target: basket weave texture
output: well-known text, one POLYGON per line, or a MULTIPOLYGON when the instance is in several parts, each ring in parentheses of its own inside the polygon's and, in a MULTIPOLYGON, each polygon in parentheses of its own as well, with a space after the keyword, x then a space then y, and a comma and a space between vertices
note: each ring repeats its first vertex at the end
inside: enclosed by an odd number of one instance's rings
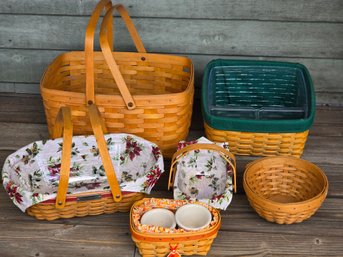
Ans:
POLYGON ((94 10, 86 30, 85 51, 68 52, 57 57, 48 67, 41 80, 40 85, 50 136, 53 130, 55 118, 61 106, 71 107, 75 134, 91 134, 90 122, 86 117, 87 105, 94 103, 98 106, 109 132, 114 133, 120 132, 135 134, 157 144, 162 151, 165 157, 171 157, 176 148, 178 142, 186 138, 190 126, 194 89, 194 74, 192 61, 188 58, 177 56, 147 53, 130 18, 122 5, 116 5, 111 8, 111 0, 101 0, 94 10), (118 10, 125 23, 136 46, 138 52, 113 52, 111 44, 112 12, 118 10), (101 11, 106 5, 107 11, 101 27, 100 40, 102 52, 93 52, 94 33, 101 11))
MULTIPOLYGON (((213 209, 218 216, 218 222, 212 227, 199 231, 176 233, 155 233, 141 232, 136 229, 134 225, 132 211, 136 206, 140 205, 145 201, 150 201, 146 198, 136 202, 132 206, 130 216, 130 227, 132 239, 135 243, 140 253, 143 257, 154 257, 152 256, 164 257, 171 251, 171 247, 177 247, 177 252, 182 255, 207 255, 215 238, 216 238, 218 232, 221 225, 220 211, 213 209)), ((184 201, 186 205, 188 201, 184 201)))
POLYGON ((297 158, 289 156, 287 157, 280 156, 276 157, 266 157, 248 164, 244 174, 243 181, 244 190, 251 205, 260 216, 271 222, 275 222, 279 224, 288 224, 301 222, 311 217, 321 205, 326 197, 328 190, 328 181, 326 176, 320 168, 310 162, 297 158))
POLYGON ((142 193, 133 193, 123 194, 123 199, 119 202, 114 202, 113 198, 110 191, 106 193, 102 192, 93 192, 91 198, 95 196, 100 196, 93 200, 78 201, 78 199, 86 198, 88 194, 83 194, 78 197, 75 195, 72 197, 68 197, 64 208, 60 209, 56 208, 54 201, 49 201, 42 203, 34 205, 27 209, 27 214, 36 218, 40 220, 53 220, 61 218, 65 218, 82 217, 90 215, 110 214, 116 212, 128 212, 134 202, 140 200, 146 195, 142 193))
POLYGON ((309 129, 303 132, 285 133, 262 133, 246 132, 232 131, 218 130, 211 127, 208 124, 204 123, 205 132, 208 139, 217 142, 229 142, 230 150, 233 153, 239 155, 267 156, 284 155, 291 155, 299 158, 302 155, 309 132, 309 129))

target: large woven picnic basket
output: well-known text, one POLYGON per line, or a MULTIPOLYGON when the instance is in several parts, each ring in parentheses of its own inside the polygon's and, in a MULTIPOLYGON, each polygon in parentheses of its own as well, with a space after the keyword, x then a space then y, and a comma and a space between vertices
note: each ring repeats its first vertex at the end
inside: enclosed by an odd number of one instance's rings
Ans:
POLYGON ((75 51, 66 53, 59 56, 49 65, 42 78, 40 86, 50 135, 52 134, 55 118, 60 107, 67 106, 71 108, 73 117, 75 134, 91 134, 91 127, 86 117, 87 105, 94 103, 98 106, 109 132, 113 133, 120 132, 135 134, 157 144, 161 149, 165 157, 171 157, 176 148, 178 142, 186 138, 189 129, 192 111, 194 88, 194 74, 192 61, 188 58, 178 56, 147 53, 137 32, 125 8, 119 4, 112 7, 110 0, 101 0, 94 10, 87 26, 84 51, 75 51), (130 33, 138 52, 113 52, 112 45, 112 13, 114 9, 118 11, 130 33), (101 52, 94 52, 94 33, 101 11, 106 6, 107 12, 101 25, 100 38, 101 52))

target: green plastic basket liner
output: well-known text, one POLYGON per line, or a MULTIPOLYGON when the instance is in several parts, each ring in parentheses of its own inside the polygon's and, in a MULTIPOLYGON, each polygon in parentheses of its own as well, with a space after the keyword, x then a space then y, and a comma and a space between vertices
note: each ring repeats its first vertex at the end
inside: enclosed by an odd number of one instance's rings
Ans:
POLYGON ((309 73, 304 65, 296 63, 247 60, 223 60, 219 59, 211 62, 206 67, 203 79, 202 90, 202 110, 205 121, 210 127, 220 130, 251 132, 270 132, 281 133, 302 132, 308 130, 313 123, 315 111, 315 95, 311 78, 309 73))

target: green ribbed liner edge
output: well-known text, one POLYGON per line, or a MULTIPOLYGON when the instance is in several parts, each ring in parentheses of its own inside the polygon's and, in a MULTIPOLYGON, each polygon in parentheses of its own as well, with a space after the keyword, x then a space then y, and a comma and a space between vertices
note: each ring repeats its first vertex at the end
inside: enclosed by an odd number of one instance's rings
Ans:
POLYGON ((270 61, 250 60, 232 60, 216 59, 208 63, 205 69, 202 82, 201 105, 203 117, 206 124, 213 128, 213 129, 229 131, 251 132, 260 133, 286 133, 303 132, 309 129, 312 125, 314 120, 316 108, 315 94, 312 80, 308 69, 303 65, 298 63, 270 61), (225 117, 219 117, 210 114, 207 107, 208 105, 207 99, 208 93, 208 87, 209 75, 212 68, 217 66, 221 66, 224 65, 242 65, 281 66, 285 67, 298 68, 302 70, 304 78, 309 90, 309 116, 305 119, 272 120, 260 120, 244 119, 225 117))

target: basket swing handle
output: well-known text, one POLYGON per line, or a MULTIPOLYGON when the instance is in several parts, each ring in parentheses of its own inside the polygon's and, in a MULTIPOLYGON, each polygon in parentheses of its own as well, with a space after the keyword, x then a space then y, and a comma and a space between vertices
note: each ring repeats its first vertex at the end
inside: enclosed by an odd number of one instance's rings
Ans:
POLYGON ((91 124, 98 146, 100 154, 105 171, 109 186, 112 193, 113 198, 115 202, 119 202, 122 200, 122 196, 120 188, 116 177, 115 170, 112 163, 111 158, 109 154, 106 142, 104 138, 103 127, 104 124, 100 115, 100 113, 96 105, 92 104, 88 106, 88 111, 90 118, 91 124))
MULTIPOLYGON (((112 6, 111 0, 101 0, 94 9, 92 13, 86 29, 85 38, 85 50, 84 48, 85 56, 86 78, 86 104, 90 103, 94 103, 95 99, 94 86, 94 37, 96 26, 100 16, 103 9, 109 10, 112 6)), ((107 25, 109 30, 108 37, 108 41, 110 45, 113 45, 112 22, 112 17, 111 20, 107 25)))
POLYGON ((112 14, 114 10, 117 10, 124 21, 127 28, 133 40, 138 52, 142 53, 146 53, 144 46, 126 9, 120 4, 115 5, 107 11, 103 19, 100 30, 100 46, 106 62, 116 83, 128 110, 135 109, 136 106, 132 96, 120 71, 118 66, 112 54, 112 50, 110 46, 110 42, 108 40, 109 27, 108 24, 112 22, 112 14))
POLYGON ((72 146, 73 126, 71 119, 71 110, 67 107, 61 107, 57 115, 53 131, 52 138, 59 138, 63 133, 63 138, 62 153, 60 174, 59 183, 56 199, 55 206, 57 208, 62 208, 65 206, 66 196, 68 188, 69 175, 70 171, 71 153, 72 146))
MULTIPOLYGON (((67 107, 61 107, 58 114, 57 114, 52 137, 57 138, 63 134, 62 156, 61 161, 61 166, 59 183, 55 205, 56 208, 62 208, 65 206, 66 196, 68 188, 72 147, 73 126, 71 118, 71 110, 67 107)), ((119 185, 116 178, 115 172, 107 147, 104 137, 103 131, 105 127, 98 110, 95 105, 89 105, 88 110, 92 127, 98 146, 101 158, 114 201, 118 202, 122 200, 122 196, 119 185)))
POLYGON ((235 193, 237 191, 236 186, 236 160, 234 155, 226 149, 215 144, 211 144, 197 143, 199 144, 194 144, 188 145, 184 147, 176 152, 174 154, 172 158, 169 176, 168 185, 168 190, 172 187, 174 182, 176 171, 175 165, 181 157, 182 157, 190 151, 195 150, 210 150, 217 151, 226 162, 232 167, 233 171, 233 188, 235 193))

